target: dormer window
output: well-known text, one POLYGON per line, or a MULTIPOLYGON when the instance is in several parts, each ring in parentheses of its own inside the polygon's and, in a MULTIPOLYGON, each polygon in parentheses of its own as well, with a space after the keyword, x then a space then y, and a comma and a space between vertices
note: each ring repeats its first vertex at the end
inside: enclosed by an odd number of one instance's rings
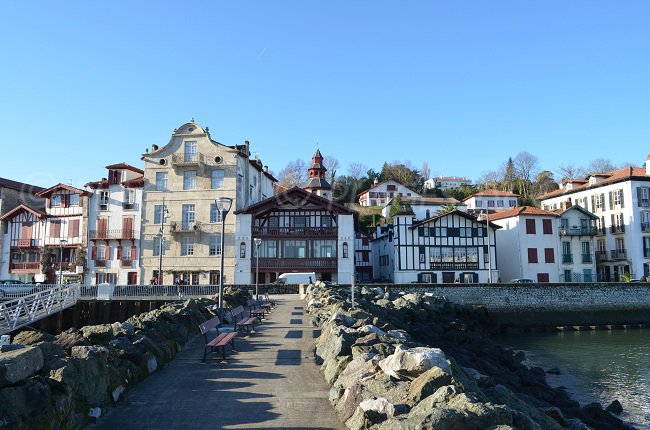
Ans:
POLYGON ((61 207, 62 205, 62 195, 60 194, 53 194, 51 198, 51 202, 50 206, 53 207, 61 207))
POLYGON ((111 185, 120 184, 121 180, 121 171, 117 170, 109 170, 109 185, 111 185))

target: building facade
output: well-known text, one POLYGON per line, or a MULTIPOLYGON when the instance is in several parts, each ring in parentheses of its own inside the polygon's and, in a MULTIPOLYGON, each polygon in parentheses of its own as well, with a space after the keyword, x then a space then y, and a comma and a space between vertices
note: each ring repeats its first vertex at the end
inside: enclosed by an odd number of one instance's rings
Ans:
POLYGON ((390 200, 399 195, 401 197, 421 197, 421 195, 413 190, 407 187, 398 181, 392 179, 387 181, 379 182, 376 180, 372 187, 358 194, 358 201, 361 206, 385 206, 390 200))
POLYGON ((370 244, 371 237, 361 232, 356 232, 355 237, 354 256, 356 275, 356 282, 369 282, 373 280, 372 251, 371 242, 370 244))
POLYGON ((430 178, 424 182, 424 189, 457 189, 466 186, 471 185, 472 183, 471 179, 465 177, 445 176, 438 176, 440 177, 430 178))
POLYGON ((89 233, 88 269, 86 275, 86 283, 93 285, 104 283, 124 285, 134 285, 143 283, 140 271, 140 235, 142 200, 142 192, 144 181, 144 171, 124 163, 106 166, 108 177, 85 185, 91 194, 89 201, 89 233))
POLYGON ((572 206, 567 209, 559 209, 554 212, 560 215, 560 226, 559 231, 561 256, 560 261, 560 282, 592 282, 596 280, 595 238, 597 233, 596 224, 598 217, 579 206, 572 206))
POLYGON ((573 206, 579 206, 597 216, 595 241, 597 277, 599 281, 620 281, 626 278, 650 277, 650 159, 645 168, 627 167, 604 174, 591 175, 587 181, 568 181, 559 189, 540 197, 542 207, 549 210, 564 209, 573 206))
POLYGON ((273 185, 276 181, 259 159, 250 159, 249 143, 231 146, 224 145, 212 139, 209 130, 192 121, 183 125, 172 133, 169 143, 160 148, 154 144, 151 152, 143 153, 144 167, 144 182, 142 224, 142 255, 143 279, 167 284, 178 281, 191 284, 218 284, 220 279, 221 235, 224 229, 224 283, 234 282, 239 240, 236 236, 234 212, 273 195, 273 185), (232 206, 223 226, 220 212, 217 207, 216 198, 232 198, 232 206), (162 273, 159 273, 162 255, 162 273))
POLYGON ((464 199, 463 202, 466 206, 468 211, 476 212, 485 211, 494 211, 505 210, 517 207, 519 195, 513 193, 491 189, 487 189, 476 193, 464 199))
POLYGON ((393 226, 388 228, 382 227, 378 228, 377 235, 372 241, 372 255, 374 260, 375 278, 391 281, 395 283, 473 283, 495 281, 499 278, 495 230, 499 227, 461 211, 456 210, 421 221, 416 221, 412 213, 404 213, 393 216, 393 226))
MULTIPOLYGON (((465 212, 467 208, 454 198, 450 197, 407 197, 400 197, 400 203, 403 205, 410 205, 411 209, 417 220, 422 220, 430 218, 435 215, 440 211, 447 208, 452 207, 465 212)), ((382 210, 382 216, 388 219, 393 199, 392 198, 382 210)))

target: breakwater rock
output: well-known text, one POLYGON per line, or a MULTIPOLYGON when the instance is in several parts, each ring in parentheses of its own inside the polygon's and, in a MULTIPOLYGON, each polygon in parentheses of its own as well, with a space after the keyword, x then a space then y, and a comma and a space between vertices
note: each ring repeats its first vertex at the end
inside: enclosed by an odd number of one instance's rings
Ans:
MULTIPOLYGON (((38 331, 22 331, 15 336, 11 345, 2 346, 0 353, 0 429, 39 429, 80 428, 103 414, 105 410, 120 399, 125 391, 172 360, 186 342, 194 338, 199 332, 199 324, 214 316, 211 310, 218 303, 212 299, 191 300, 167 304, 158 309, 132 317, 125 321, 70 329, 56 336, 38 331)), ((237 306, 249 298, 246 292, 224 291, 224 300, 227 306, 237 306)))
POLYGON ((489 339, 493 325, 485 309, 458 305, 431 294, 393 292, 379 288, 356 289, 357 306, 352 308, 348 292, 317 283, 306 290, 307 309, 314 326, 321 327, 321 333, 316 343, 316 355, 325 379, 331 388, 329 398, 341 421, 350 429, 431 429, 442 430, 571 429, 620 430, 632 428, 597 404, 582 407, 561 389, 554 389, 546 384, 544 369, 525 367, 523 354, 504 349, 489 339))

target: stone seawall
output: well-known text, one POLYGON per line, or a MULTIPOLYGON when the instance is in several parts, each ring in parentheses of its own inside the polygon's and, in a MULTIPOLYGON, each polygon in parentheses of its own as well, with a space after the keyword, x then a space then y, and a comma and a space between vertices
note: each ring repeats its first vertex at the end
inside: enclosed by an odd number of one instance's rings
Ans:
POLYGON ((492 313, 545 312, 593 312, 611 310, 630 311, 650 309, 650 284, 636 284, 606 283, 590 284, 533 284, 529 285, 499 284, 473 284, 469 286, 455 284, 438 286, 426 284, 386 285, 392 290, 400 290, 414 292, 430 292, 437 296, 442 296, 455 303, 466 305, 483 305, 492 313))

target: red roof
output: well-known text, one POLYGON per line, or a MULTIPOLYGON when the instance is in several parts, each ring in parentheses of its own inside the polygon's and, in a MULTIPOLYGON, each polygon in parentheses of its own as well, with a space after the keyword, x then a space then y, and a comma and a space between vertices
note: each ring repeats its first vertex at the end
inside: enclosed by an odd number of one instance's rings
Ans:
POLYGON ((144 176, 140 176, 138 177, 124 181, 121 184, 125 187, 130 188, 134 188, 143 187, 144 185, 144 176))
POLYGON ((605 174, 595 174, 590 176, 594 176, 605 177, 597 183, 593 185, 586 183, 582 185, 574 187, 570 190, 564 189, 559 189, 538 197, 541 200, 566 194, 569 194, 593 188, 597 188, 612 183, 635 179, 650 180, 650 175, 648 175, 645 168, 628 166, 605 174))
POLYGON ((123 169, 129 170, 140 174, 140 175, 144 175, 144 171, 128 164, 124 162, 115 164, 107 166, 106 165, 106 169, 112 170, 123 169))
POLYGON ((494 214, 489 216, 490 221, 521 216, 521 215, 538 216, 545 216, 558 217, 559 215, 550 211, 543 210, 535 207, 527 206, 522 206, 497 212, 494 214))
POLYGON ((81 195, 89 195, 91 194, 87 191, 82 190, 65 184, 60 183, 56 185, 35 194, 40 197, 47 197, 52 194, 56 191, 60 189, 64 189, 81 195))
POLYGON ((492 196, 497 197, 519 197, 519 195, 510 192, 491 189, 485 189, 487 190, 480 191, 462 200, 465 201, 474 197, 492 196))
POLYGON ((47 216, 45 213, 37 209, 32 208, 24 204, 20 204, 20 205, 8 212, 0 218, 0 220, 5 220, 13 218, 17 214, 24 211, 32 213, 38 217, 43 218, 47 216))

